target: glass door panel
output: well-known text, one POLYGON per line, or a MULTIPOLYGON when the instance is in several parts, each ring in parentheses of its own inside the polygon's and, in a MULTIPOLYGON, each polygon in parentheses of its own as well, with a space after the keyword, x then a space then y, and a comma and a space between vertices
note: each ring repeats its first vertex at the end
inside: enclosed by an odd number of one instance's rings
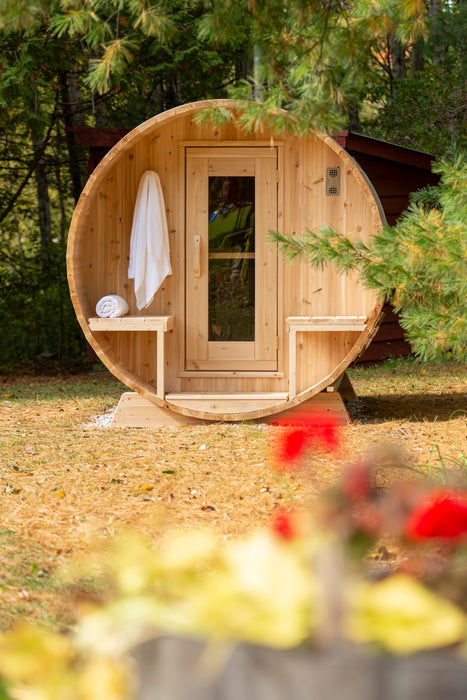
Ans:
POLYGON ((237 341, 254 341, 255 333, 255 178, 250 176, 242 177, 235 176, 227 177, 215 176, 209 178, 209 219, 208 228, 209 246, 208 250, 209 268, 208 272, 209 278, 209 342, 237 341))

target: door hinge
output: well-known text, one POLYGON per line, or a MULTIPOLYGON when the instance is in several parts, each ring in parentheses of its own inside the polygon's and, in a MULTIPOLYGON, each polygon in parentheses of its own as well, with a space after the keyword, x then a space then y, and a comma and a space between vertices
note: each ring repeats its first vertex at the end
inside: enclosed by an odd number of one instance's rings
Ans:
POLYGON ((279 170, 276 170, 276 182, 278 185, 279 181, 279 170))
POLYGON ((280 349, 279 348, 279 336, 276 336, 276 350, 280 349))

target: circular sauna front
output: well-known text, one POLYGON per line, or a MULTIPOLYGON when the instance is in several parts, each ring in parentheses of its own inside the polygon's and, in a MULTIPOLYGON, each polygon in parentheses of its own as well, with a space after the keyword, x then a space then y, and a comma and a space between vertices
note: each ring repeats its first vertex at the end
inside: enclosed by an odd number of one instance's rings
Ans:
POLYGON ((383 216, 377 197, 359 167, 332 138, 318 133, 307 139, 267 132, 247 135, 234 123, 214 127, 196 122, 195 115, 210 104, 201 102, 172 109, 147 121, 126 135, 107 155, 91 175, 74 212, 70 230, 67 257, 70 290, 77 317, 90 344, 110 371, 132 390, 167 411, 209 420, 244 420, 276 414, 305 401, 334 383, 372 338, 379 321, 381 305, 372 291, 364 288, 356 272, 340 274, 332 267, 312 268, 300 258, 289 264, 281 255, 269 234, 274 231, 297 234, 326 227, 367 242, 381 228, 383 216), (122 303, 115 316, 99 312, 108 296, 122 303))

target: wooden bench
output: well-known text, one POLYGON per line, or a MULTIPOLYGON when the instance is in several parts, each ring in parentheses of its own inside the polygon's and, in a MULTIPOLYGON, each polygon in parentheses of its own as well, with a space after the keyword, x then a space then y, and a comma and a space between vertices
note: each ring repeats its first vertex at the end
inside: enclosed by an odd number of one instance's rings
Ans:
POLYGON ((110 331, 155 331, 157 334, 157 368, 156 391, 157 396, 162 399, 165 398, 164 375, 165 358, 164 355, 164 334, 173 329, 174 323, 174 316, 124 316, 115 318, 105 318, 97 317, 89 318, 89 327, 91 331, 97 331, 101 332, 110 331))
POLYGON ((286 318, 286 327, 289 334, 289 400, 293 399, 296 395, 296 336, 297 332, 324 332, 347 331, 361 331, 365 329, 368 320, 366 316, 295 316, 286 318))

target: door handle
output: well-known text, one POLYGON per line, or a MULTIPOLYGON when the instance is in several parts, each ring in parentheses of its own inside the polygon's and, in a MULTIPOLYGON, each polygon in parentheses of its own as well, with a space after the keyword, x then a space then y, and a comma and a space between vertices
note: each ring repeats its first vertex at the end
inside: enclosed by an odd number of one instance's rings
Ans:
POLYGON ((193 277, 198 278, 201 276, 200 261, 201 237, 200 235, 195 235, 193 239, 193 277))

